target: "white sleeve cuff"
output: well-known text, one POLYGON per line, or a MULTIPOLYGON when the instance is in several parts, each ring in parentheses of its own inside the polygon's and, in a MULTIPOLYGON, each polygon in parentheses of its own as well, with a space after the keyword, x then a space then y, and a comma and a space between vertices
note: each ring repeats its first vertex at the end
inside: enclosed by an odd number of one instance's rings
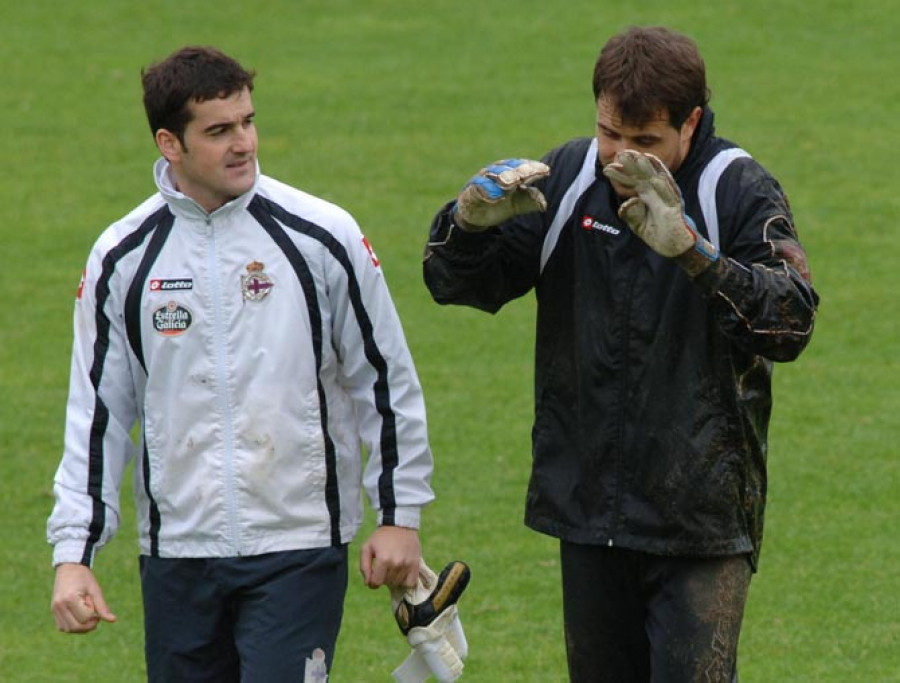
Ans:
POLYGON ((84 556, 85 540, 72 539, 70 540, 60 540, 55 544, 53 552, 53 568, 64 563, 72 563, 81 564, 84 556))
MULTIPOLYGON (((420 525, 421 511, 421 507, 398 507, 394 509, 393 526, 404 527, 414 529, 419 529, 420 525)), ((378 510, 378 526, 384 525, 384 514, 382 510, 378 510)))

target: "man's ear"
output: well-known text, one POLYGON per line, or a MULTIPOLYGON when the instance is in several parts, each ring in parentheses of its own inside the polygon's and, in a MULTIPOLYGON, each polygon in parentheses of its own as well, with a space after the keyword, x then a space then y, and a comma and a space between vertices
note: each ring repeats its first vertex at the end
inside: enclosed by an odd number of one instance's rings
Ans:
POLYGON ((158 129, 155 135, 156 144, 161 154, 171 163, 178 162, 184 151, 182 144, 176 135, 166 129, 158 129))
POLYGON ((703 111, 701 107, 697 106, 692 111, 688 117, 682 125, 680 132, 680 136, 683 144, 689 144, 698 125, 702 116, 703 111))

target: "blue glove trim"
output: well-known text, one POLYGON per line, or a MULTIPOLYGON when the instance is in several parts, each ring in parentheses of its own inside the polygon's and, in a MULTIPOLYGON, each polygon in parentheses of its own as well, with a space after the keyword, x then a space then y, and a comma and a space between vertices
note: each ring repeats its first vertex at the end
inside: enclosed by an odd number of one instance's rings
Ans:
POLYGON ((719 253, 717 248, 707 240, 700 235, 695 222, 689 215, 683 213, 683 217, 686 223, 695 234, 696 238, 694 249, 704 257, 711 261, 716 261, 719 257, 719 253))
POLYGON ((717 248, 701 236, 699 236, 694 246, 695 250, 710 261, 716 261, 719 257, 719 252, 717 248))
POLYGON ((508 193, 494 180, 484 175, 486 173, 491 173, 498 175, 508 170, 514 169, 528 161, 524 159, 508 159, 493 163, 471 178, 466 184, 463 189, 471 185, 477 185, 488 199, 492 201, 499 200, 508 193))
POLYGON ((479 175, 470 180, 469 185, 473 184, 479 186, 489 200, 498 200, 504 196, 504 190, 493 180, 487 177, 479 175))

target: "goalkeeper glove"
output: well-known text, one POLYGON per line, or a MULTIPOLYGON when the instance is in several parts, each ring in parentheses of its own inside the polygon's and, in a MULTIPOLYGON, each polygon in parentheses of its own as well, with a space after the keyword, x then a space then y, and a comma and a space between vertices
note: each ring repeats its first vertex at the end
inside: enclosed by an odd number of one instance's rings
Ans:
POLYGON ((468 584, 470 573, 468 566, 461 562, 450 562, 438 576, 422 560, 417 587, 409 589, 391 589, 392 602, 395 618, 413 651, 393 673, 393 677, 400 683, 420 683, 433 674, 441 683, 455 681, 462 673, 464 660, 468 653, 468 647, 459 617, 456 603, 468 584))
POLYGON ((638 195, 627 200, 619 208, 619 215, 639 238, 660 255, 670 258, 678 258, 680 263, 693 275, 697 269, 701 271, 718 258, 718 250, 699 234, 692 219, 685 214, 682 196, 676 183, 669 170, 659 158, 631 150, 624 150, 618 154, 615 161, 605 166, 603 170, 604 175, 624 186, 633 189, 638 195), (694 256, 687 258, 692 249, 702 257, 699 262, 694 256))
POLYGON ((542 162, 523 159, 509 159, 495 162, 483 169, 466 183, 459 195, 453 210, 461 228, 468 231, 480 231, 499 224, 517 215, 546 210, 547 205, 544 195, 530 184, 549 175, 551 169, 542 162))

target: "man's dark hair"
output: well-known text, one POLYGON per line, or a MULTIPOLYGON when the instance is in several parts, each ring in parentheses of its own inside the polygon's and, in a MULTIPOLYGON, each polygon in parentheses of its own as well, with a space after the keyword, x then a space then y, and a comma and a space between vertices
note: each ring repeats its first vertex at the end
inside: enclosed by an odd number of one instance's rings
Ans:
POLYGON ((187 46, 177 51, 165 59, 142 70, 143 100, 148 121, 153 135, 160 129, 165 129, 176 135, 180 142, 184 144, 184 131, 192 116, 188 106, 190 102, 202 102, 216 98, 227 97, 246 88, 252 92, 255 72, 246 70, 236 61, 215 48, 200 46, 187 46))
POLYGON ((603 96, 609 98, 626 124, 641 126, 656 118, 661 110, 667 111, 670 125, 679 129, 695 107, 703 107, 709 102, 710 92, 706 84, 705 65, 695 42, 688 37, 663 27, 633 27, 610 39, 602 49, 595 65, 593 77, 593 91, 596 100, 603 96))

